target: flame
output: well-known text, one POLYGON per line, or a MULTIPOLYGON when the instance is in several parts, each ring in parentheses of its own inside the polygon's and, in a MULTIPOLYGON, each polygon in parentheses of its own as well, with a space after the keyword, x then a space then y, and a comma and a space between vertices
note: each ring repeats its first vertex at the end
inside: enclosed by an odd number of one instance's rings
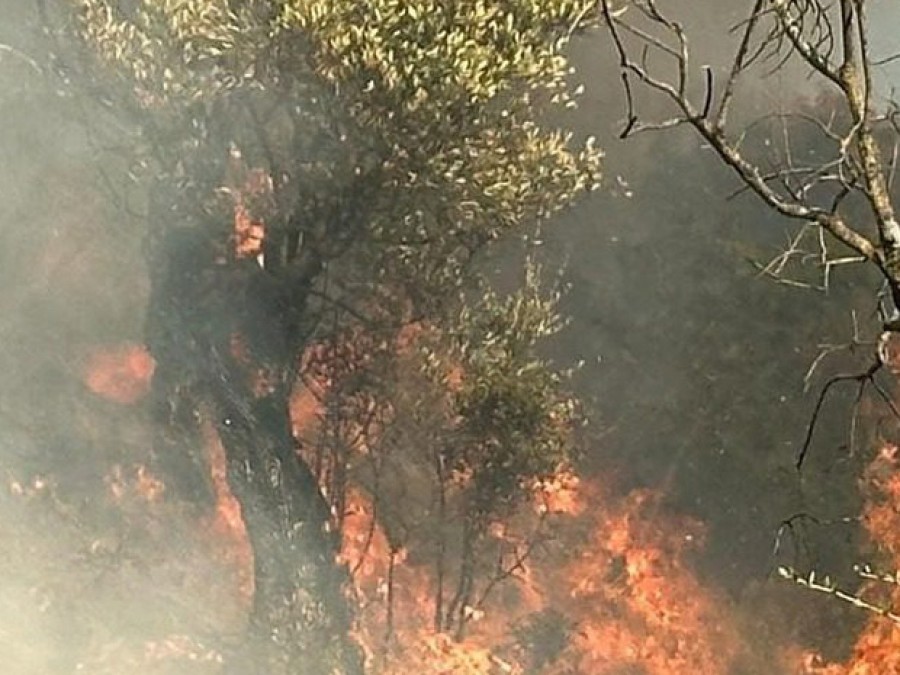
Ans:
POLYGON ((217 537, 225 560, 233 570, 239 595, 243 606, 249 610, 254 592, 253 553, 242 515, 240 503, 231 491, 227 479, 227 462, 226 453, 220 437, 213 425, 208 414, 203 414, 201 425, 201 434, 212 481, 215 500, 215 510, 209 521, 210 528, 217 537))
POLYGON ((155 369, 155 361, 143 345, 125 343, 120 345, 96 349, 88 355, 83 378, 84 383, 91 392, 108 400, 127 405, 136 403, 148 393, 152 376, 155 369))
POLYGON ((232 198, 233 218, 232 246, 235 259, 250 258, 258 258, 264 254, 266 231, 265 220, 262 213, 266 208, 261 208, 271 197, 274 191, 274 184, 269 173, 261 168, 248 169, 244 163, 240 150, 234 146, 230 151, 227 175, 227 184, 224 189, 232 198))
MULTIPOLYGON (((567 644, 553 665, 539 671, 545 673, 622 673, 634 668, 651 675, 716 675, 729 673, 743 646, 723 598, 702 586, 685 561, 686 552, 703 544, 701 524, 662 513, 659 493, 640 489, 618 498, 594 481, 579 481, 569 473, 550 482, 551 490, 565 495, 556 511, 554 530, 558 539, 550 552, 534 552, 506 582, 516 593, 497 593, 480 608, 472 608, 468 634, 460 642, 430 630, 435 582, 431 566, 420 563, 428 557, 422 550, 403 549, 394 551, 378 523, 369 497, 357 489, 351 492, 344 522, 341 558, 353 572, 360 617, 356 635, 380 673, 526 673, 531 655, 512 638, 515 626, 551 607, 570 628, 567 644), (393 574, 393 644, 385 650, 386 585, 389 574, 393 574)), ((491 529, 491 537, 513 541, 517 538, 510 525, 496 523, 491 529)))
POLYGON ((565 514, 571 516, 577 516, 582 514, 586 506, 579 492, 580 479, 572 470, 563 470, 550 477, 539 481, 533 486, 533 494, 534 506, 538 513, 565 514))
MULTIPOLYGON (((665 514, 661 492, 637 490, 622 496, 595 480, 582 480, 569 469, 531 486, 532 499, 510 518, 491 523, 484 538, 496 550, 515 562, 488 596, 480 595, 489 580, 482 578, 471 607, 463 608, 469 620, 461 640, 434 631, 437 580, 434 530, 427 526, 404 534, 402 545, 390 540, 372 496, 355 484, 348 486, 340 515, 342 544, 338 560, 351 572, 357 619, 354 636, 363 647, 370 671, 389 675, 405 673, 588 673, 600 675, 636 670, 652 675, 725 675, 745 649, 726 600, 714 590, 705 588, 692 572, 686 556, 703 545, 703 529, 698 522, 665 514), (566 627, 557 654, 548 660, 541 647, 519 637, 520 628, 551 610, 559 619, 555 628, 566 627), (546 546, 529 547, 537 537, 547 537, 546 546)), ((291 409, 296 434, 309 435, 323 422, 322 395, 342 376, 344 370, 357 367, 368 344, 363 336, 354 335, 344 345, 315 345, 304 354, 305 385, 294 394, 291 409)), ((399 333, 393 347, 401 357, 408 353, 424 327, 412 323, 399 333)), ((446 562, 445 595, 456 582, 458 561, 446 562)), ((463 373, 453 369, 446 387, 456 387, 463 373)), ((360 442, 354 451, 363 455, 368 442, 360 442)), ((318 473, 326 490, 328 470, 318 473)), ((465 482, 461 476, 452 489, 460 490, 465 482)), ((381 494, 381 500, 395 500, 392 494, 381 494)), ((365 433, 379 434, 377 426, 365 433)))
MULTIPOLYGON (((371 670, 388 675, 413 672, 430 673, 619 673, 633 668, 651 675, 718 675, 728 673, 743 647, 726 602, 713 590, 704 587, 691 571, 686 554, 703 545, 703 527, 695 521, 666 514, 659 491, 637 490, 621 496, 596 480, 583 480, 569 470, 535 483, 531 499, 514 518, 491 524, 487 536, 499 549, 517 554, 526 548, 538 522, 546 521, 553 538, 521 559, 489 597, 464 610, 469 619, 463 640, 433 631, 436 586, 433 542, 421 533, 408 536, 401 546, 386 533, 371 495, 356 485, 348 488, 341 515, 342 546, 337 560, 351 572, 358 619, 353 633, 367 655, 371 670), (539 648, 517 638, 517 627, 551 609, 567 631, 555 657, 537 670, 532 666, 539 648)), ((242 606, 248 611, 253 597, 253 556, 238 502, 228 487, 226 453, 208 411, 201 410, 201 432, 216 500, 215 512, 198 525, 211 534, 239 592, 242 606)), ((295 435, 313 433, 322 420, 322 396, 345 370, 357 367, 368 344, 364 339, 341 347, 315 345, 304 354, 309 375, 305 386, 297 388, 290 402, 295 435)), ((93 392, 119 402, 136 402, 149 385, 154 363, 144 347, 126 345, 95 352, 90 361, 85 381, 93 392)), ((882 469, 869 477, 886 498, 869 506, 865 520, 873 533, 900 532, 900 520, 893 505, 900 499, 900 477, 882 469)), ((791 656, 797 672, 836 675, 887 672, 890 648, 883 648, 879 657, 881 670, 847 669, 798 651, 791 656)), ((130 489, 147 499, 156 499, 164 486, 140 466, 126 482, 119 471, 109 483, 112 492, 130 489)), ((860 638, 860 648, 871 662, 877 645, 893 645, 882 626, 860 638)), ((234 335, 231 346, 234 358, 251 367, 253 359, 240 336, 234 335)), ((415 325, 401 335, 394 347, 407 350, 421 328, 415 325)), ((900 550, 900 534, 891 541, 880 535, 895 557, 900 550)), ((453 585, 456 568, 450 563, 445 583, 453 585)), ((353 451, 364 454, 367 440, 360 440, 353 451)), ((885 452, 881 462, 894 462, 895 453, 885 452)), ((379 434, 376 426, 366 433, 379 434)))
POLYGON ((662 494, 649 490, 636 490, 618 499, 594 480, 584 486, 583 498, 591 507, 581 519, 590 532, 578 555, 562 568, 562 574, 553 583, 569 597, 557 597, 558 605, 575 625, 575 637, 559 663, 578 672, 599 674, 624 672, 629 668, 638 668, 650 675, 717 675, 731 672, 733 660, 741 653, 742 645, 737 629, 726 611, 727 603, 712 590, 703 587, 685 561, 686 552, 703 544, 703 528, 697 521, 665 515, 661 507, 662 494))
MULTIPOLYGON (((861 482, 863 494, 866 498, 861 519, 869 538, 878 548, 884 559, 880 568, 896 570, 900 569, 900 449, 894 444, 885 444, 865 470, 861 482)), ((795 673, 802 675, 883 675, 887 673, 900 673, 900 623, 873 614, 857 638, 850 659, 845 663, 828 663, 816 653, 808 650, 791 650, 785 656, 785 660, 795 673)), ((874 606, 897 609, 900 605, 900 583, 878 584, 866 583, 861 590, 861 597, 871 598, 876 591, 882 591, 882 597, 871 600, 874 606), (890 593, 883 593, 886 587, 890 593)))
MULTIPOLYGON (((434 610, 434 580, 429 567, 409 562, 408 549, 392 546, 385 533, 376 520, 372 500, 360 490, 354 488, 348 495, 342 531, 342 546, 339 559, 351 571, 357 603, 357 624, 353 634, 366 653, 368 670, 386 675, 406 675, 411 672, 470 675, 496 673, 500 661, 493 653, 490 642, 483 639, 483 626, 478 635, 459 641, 431 630, 434 610), (389 603, 391 618, 390 628, 386 623, 389 603)), ((504 631, 510 627, 503 622, 504 631)))
POLYGON ((251 258, 262 255, 266 229, 263 221, 253 219, 245 205, 239 203, 235 205, 234 226, 234 250, 236 258, 251 258))

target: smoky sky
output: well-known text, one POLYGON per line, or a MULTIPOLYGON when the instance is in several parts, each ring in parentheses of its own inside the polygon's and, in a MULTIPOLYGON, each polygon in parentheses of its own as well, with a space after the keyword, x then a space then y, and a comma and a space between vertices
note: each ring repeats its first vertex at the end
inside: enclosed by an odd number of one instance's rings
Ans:
MULTIPOLYGON (((581 463, 588 474, 614 473, 622 489, 638 484, 665 490, 667 508, 701 518, 711 528, 706 549, 695 563, 704 575, 739 598, 770 576, 774 533, 782 519, 802 509, 826 518, 855 513, 857 465, 846 457, 848 396, 836 395, 816 439, 809 471, 801 480, 792 468, 815 395, 803 392, 803 376, 822 344, 847 341, 852 310, 871 320, 876 279, 863 271, 838 271, 828 293, 792 288, 761 278, 749 260, 767 260, 783 246, 793 227, 747 195, 726 199, 738 185, 688 130, 618 140, 625 112, 612 50, 601 32, 590 31, 571 46, 577 79, 587 86, 579 108, 558 118, 580 137, 594 134, 605 151, 604 186, 545 227, 539 259, 571 286, 561 307, 572 323, 546 349, 559 365, 586 362, 574 381, 591 417, 581 463)), ((68 499, 81 500, 85 509, 74 522, 46 514, 30 531, 21 522, 47 510, 20 507, 0 485, 0 516, 20 539, 2 562, 7 581, 0 596, 0 644, 22 673, 52 672, 65 650, 65 604, 96 612, 96 622, 110 630, 115 615, 140 624, 141 613, 113 598, 81 604, 66 597, 65 584, 79 585, 78 597, 87 597, 96 580, 75 565, 80 550, 122 523, 78 524, 91 516, 90 493, 104 484, 94 467, 115 462, 143 442, 140 417, 87 397, 79 375, 93 346, 140 340, 147 289, 138 226, 110 204, 73 101, 58 97, 21 57, 0 51, 0 283, 0 448, 7 477, 25 484, 63 465, 68 499), (62 608, 57 618, 34 610, 33 588, 41 588, 62 608), (41 650, 7 646, 36 641, 41 650)), ((669 2, 697 36, 697 63, 724 64, 735 45, 724 28, 746 15, 747 2, 669 2)), ((803 562, 845 571, 858 543, 852 529, 814 531, 803 562)), ((747 110, 807 97, 814 85, 786 74, 748 83, 747 110)), ((28 51, 31 23, 25 3, 3 0, 0 42, 28 51)), ((165 560, 150 564, 149 574, 125 573, 112 588, 147 595, 168 568, 165 560)), ((873 36, 879 52, 889 54, 891 7, 884 1, 872 3, 872 12, 882 12, 873 36)), ((508 242, 490 256, 495 268, 517 269, 518 251, 508 242)), ((666 115, 667 107, 640 93, 642 115, 666 115)), ((886 91, 900 76, 896 65, 879 75, 886 91)), ((195 550, 176 536, 170 542, 173 557, 195 550)), ((185 611, 184 625, 205 626, 205 616, 185 611)), ((823 364, 826 373, 854 364, 838 359, 823 364)), ((198 562, 198 576, 214 571, 198 562)))
MULTIPOLYGON (((731 545, 748 547, 733 557, 739 577, 761 567, 762 532, 793 497, 772 487, 774 481, 790 482, 788 469, 802 438, 810 401, 802 395, 802 377, 822 342, 840 342, 848 334, 851 308, 871 318, 873 278, 853 270, 835 277, 828 294, 788 288, 760 278, 748 260, 766 260, 781 249, 794 225, 772 214, 749 194, 727 200, 738 184, 713 154, 687 130, 620 141, 615 136, 625 120, 622 98, 616 87, 610 47, 602 40, 586 39, 574 48, 580 77, 592 85, 573 125, 581 131, 597 135, 606 151, 607 189, 576 206, 547 237, 559 260, 568 260, 573 289, 568 300, 577 320, 558 350, 583 358, 600 357, 600 364, 582 375, 586 387, 596 394, 600 416, 616 430, 603 444, 626 459, 646 481, 673 475, 681 500, 694 501, 707 517, 755 520, 758 528, 734 527, 731 545), (758 476, 759 484, 748 484, 747 475, 758 476), (614 441, 615 434, 628 434, 628 440, 614 441), (721 495, 718 505, 709 503, 715 493, 721 495)), ((672 3, 700 39, 695 63, 722 69, 735 49, 722 27, 744 16, 747 3, 730 3, 714 16, 704 3, 672 3), (690 4, 700 17, 680 12, 690 4)), ((808 99, 812 84, 776 75, 748 82, 743 104, 751 111, 808 99)), ((638 109, 651 119, 665 115, 666 108, 643 96, 638 109)), ((827 437, 819 449, 826 455, 843 441, 827 437)))

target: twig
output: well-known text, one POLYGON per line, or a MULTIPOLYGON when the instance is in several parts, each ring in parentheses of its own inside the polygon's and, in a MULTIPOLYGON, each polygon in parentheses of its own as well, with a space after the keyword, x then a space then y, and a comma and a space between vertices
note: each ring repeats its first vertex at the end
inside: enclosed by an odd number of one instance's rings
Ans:
POLYGON ((799 575, 793 568, 786 566, 780 566, 778 572, 781 577, 811 590, 831 595, 854 606, 879 615, 895 623, 900 624, 900 616, 892 608, 880 606, 870 602, 853 593, 844 590, 839 587, 827 576, 818 581, 816 571, 811 571, 806 577, 799 575))
POLYGON ((795 468, 800 471, 809 450, 816 425, 823 405, 828 393, 833 386, 842 382, 858 382, 860 387, 854 406, 858 405, 862 395, 862 391, 867 383, 871 383, 873 387, 884 401, 896 418, 900 419, 900 411, 884 389, 875 378, 875 374, 883 367, 884 362, 880 355, 875 361, 864 373, 837 375, 829 379, 823 386, 818 397, 813 413, 807 427, 806 434, 795 464, 795 468))

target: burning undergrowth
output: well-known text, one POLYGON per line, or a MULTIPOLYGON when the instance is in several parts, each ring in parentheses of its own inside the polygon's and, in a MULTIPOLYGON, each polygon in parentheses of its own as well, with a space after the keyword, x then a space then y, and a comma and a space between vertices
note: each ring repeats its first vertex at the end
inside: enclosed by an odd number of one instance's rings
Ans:
MULTIPOLYGON (((662 489, 621 489, 613 474, 578 477, 571 462, 557 463, 510 487, 518 496, 483 514, 467 533, 475 474, 439 448, 455 444, 460 414, 447 402, 465 387, 469 371, 451 358, 437 381, 423 373, 420 346, 429 329, 412 323, 394 335, 374 335, 353 329, 305 350, 290 409, 299 454, 317 477, 342 537, 339 561, 350 572, 356 619, 354 631, 372 673, 492 673, 698 675, 778 672, 776 653, 760 656, 759 638, 739 607, 712 582, 697 575, 692 561, 702 553, 707 535, 704 523, 672 513, 662 489)), ((254 594, 253 557, 240 507, 228 487, 226 460, 213 408, 195 411, 214 504, 205 510, 181 506, 148 467, 152 441, 137 434, 132 441, 144 449, 119 455, 107 464, 102 499, 114 517, 109 529, 87 532, 73 548, 81 553, 84 592, 56 589, 47 606, 67 617, 66 602, 91 619, 70 658, 92 672, 221 672, 231 637, 240 635, 249 618, 254 594), (115 627, 116 607, 141 604, 141 620, 123 632, 115 627)), ((86 393, 118 411, 140 409, 156 365, 146 349, 133 343, 86 350, 80 374, 86 393)), ((855 655, 849 664, 827 664, 815 653, 794 648, 781 668, 790 673, 888 673, 897 631, 881 619, 860 634, 855 655)), ((888 566, 900 564, 892 544, 898 498, 893 452, 885 451, 865 476, 869 501, 864 521, 873 539, 888 547, 888 566)), ((234 259, 258 258, 266 227, 248 216, 239 187, 234 189, 234 259)), ((245 368, 256 396, 265 396, 270 387, 268 373, 256 366, 245 337, 236 332, 229 343, 233 358, 245 368)), ((52 500, 52 484, 11 484, 12 503, 28 510, 52 500)))
MULTIPOLYGON (((760 647, 742 612, 712 581, 698 577, 692 563, 707 541, 704 523, 671 513, 663 490, 620 490, 614 477, 577 477, 569 462, 519 486, 521 496, 484 517, 465 542, 473 474, 435 450, 450 440, 457 421, 446 409, 447 395, 465 387, 466 369, 450 363, 438 389, 423 377, 416 343, 428 329, 411 324, 397 335, 376 337, 357 330, 306 349, 290 410, 300 455, 313 470, 333 510, 333 525, 342 533, 339 560, 350 571, 357 621, 353 632, 373 673, 493 673, 699 675, 778 672, 774 657, 753 655, 760 647)), ((150 445, 108 463, 101 500, 113 516, 111 525, 84 533, 72 545, 77 565, 43 571, 21 592, 39 596, 39 614, 57 614, 59 624, 90 615, 67 658, 91 672, 179 673, 222 672, 229 640, 245 628, 254 594, 253 557, 239 505, 227 486, 225 456, 212 409, 198 409, 197 420, 215 505, 202 513, 177 503, 147 465, 150 445), (140 604, 140 619, 122 629, 115 617, 140 604), (62 586, 76 569, 76 590, 62 586)), ((142 345, 126 343, 85 352, 81 378, 89 395, 120 410, 139 409, 156 365, 142 345)), ((892 671, 897 634, 895 624, 880 618, 866 627, 848 664, 832 664, 807 649, 789 648, 782 667, 785 672, 862 675, 892 671)), ((863 479, 869 499, 863 520, 873 540, 886 547, 885 569, 900 565, 895 544, 897 500, 896 451, 886 449, 863 479)), ((46 506, 65 521, 66 500, 55 500, 53 483, 41 480, 30 483, 10 482, 9 503, 26 523, 31 512, 46 506)), ((235 194, 234 258, 252 258, 261 254, 262 222, 252 221, 235 194)), ((253 354, 239 333, 230 342, 233 357, 253 377, 255 395, 264 396, 269 387, 266 371, 254 369, 253 354)), ((873 598, 883 607, 892 597, 873 598)))
MULTIPOLYGON (((356 637, 364 647, 372 673, 569 673, 726 674, 747 659, 747 646, 728 598, 693 573, 690 557, 702 549, 705 533, 702 523, 668 513, 663 493, 650 489, 618 491, 614 479, 580 479, 567 465, 529 485, 527 500, 491 519, 473 545, 474 554, 467 568, 463 525, 471 476, 455 474, 442 484, 440 470, 430 472, 427 459, 440 438, 438 420, 425 414, 423 387, 399 359, 405 395, 396 396, 388 410, 379 410, 374 400, 356 401, 355 424, 329 414, 329 389, 340 379, 319 374, 293 400, 295 430, 310 464, 317 467, 330 494, 343 534, 340 558, 351 571, 357 614, 356 637), (337 491, 335 460, 323 462, 320 452, 326 439, 343 439, 347 474, 337 491)), ((461 387, 466 375, 456 368, 450 387, 461 387)))
POLYGON ((803 586, 851 604, 870 613, 870 618, 856 638, 850 657, 843 662, 830 662, 812 650, 788 649, 784 657, 791 671, 808 675, 873 675, 900 671, 900 599, 900 578, 894 570, 900 569, 900 466, 900 452, 896 445, 887 442, 869 463, 860 481, 865 500, 861 521, 870 542, 868 555, 872 556, 874 563, 857 565, 856 570, 861 582, 859 588, 846 589, 825 575, 810 574, 804 577, 787 568, 782 573, 803 586))
MULTIPOLYGON (((809 675, 865 675, 896 670, 898 627, 890 618, 873 617, 861 633, 847 663, 830 663, 815 651, 787 644, 791 636, 776 636, 769 655, 760 655, 759 631, 728 595, 695 572, 693 561, 702 553, 707 535, 704 523, 673 513, 660 489, 619 489, 615 474, 579 478, 568 465, 526 487, 526 498, 488 520, 473 542, 468 587, 463 598, 465 494, 472 476, 449 472, 444 484, 432 464, 441 397, 429 401, 411 346, 422 328, 408 329, 396 341, 376 344, 359 335, 339 346, 316 345, 304 356, 302 380, 291 402, 299 453, 316 471, 343 537, 338 561, 350 571, 356 618, 354 637, 364 649, 369 673, 491 673, 699 675, 782 672, 809 675), (380 368, 379 355, 390 355, 401 389, 387 406, 371 394, 334 395, 365 368, 380 368)), ((115 464, 106 474, 104 499, 119 518, 102 535, 91 531, 73 546, 83 573, 83 593, 36 583, 28 592, 48 594, 44 604, 52 613, 83 604, 80 611, 93 616, 76 658, 93 672, 221 672, 229 639, 243 631, 253 599, 253 561, 240 510, 225 481, 226 461, 209 409, 201 412, 200 431, 216 505, 202 513, 168 500, 165 486, 143 463, 115 464), (140 597, 145 610, 141 625, 117 634, 107 608, 140 597), (213 617, 201 607, 216 607, 213 617)), ((898 451, 888 445, 870 464, 861 481, 866 501, 861 520, 881 556, 873 558, 873 569, 900 568, 898 451)), ((82 377, 87 390, 116 406, 135 407, 153 370, 153 360, 135 345, 92 350, 82 377)), ((40 481, 33 484, 10 482, 6 504, 25 511, 54 504, 54 485, 40 481)), ((898 601, 895 578, 870 578, 861 596, 875 608, 898 601)), ((459 387, 465 375, 457 368, 448 386, 459 387)), ((72 573, 59 570, 41 576, 51 580, 72 573)), ((778 604, 777 590, 768 602, 778 604)))
POLYGON ((483 600, 471 607, 464 637, 459 643, 428 628, 434 605, 434 575, 425 561, 407 550, 392 553, 378 525, 373 526, 371 505, 364 497, 354 495, 352 517, 345 521, 345 554, 355 570, 354 578, 362 609, 358 636, 368 647, 373 660, 384 664, 374 672, 410 672, 413 667, 432 672, 477 672, 606 673, 645 672, 649 674, 730 673, 742 646, 735 624, 728 615, 724 598, 703 586, 691 572, 685 555, 703 540, 700 524, 662 515, 659 494, 642 490, 618 496, 597 481, 581 482, 569 475, 547 490, 564 493, 559 505, 542 514, 538 507, 530 520, 537 521, 544 515, 543 530, 520 533, 498 526, 492 532, 498 550, 507 547, 507 563, 499 553, 494 576, 484 580, 483 600), (383 639, 388 615, 395 617, 391 642, 383 639))

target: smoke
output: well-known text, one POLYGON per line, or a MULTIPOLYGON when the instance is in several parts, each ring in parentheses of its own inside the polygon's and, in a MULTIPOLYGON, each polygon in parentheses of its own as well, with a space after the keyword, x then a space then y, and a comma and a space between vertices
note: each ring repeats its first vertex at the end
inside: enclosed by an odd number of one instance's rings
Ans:
MULTIPOLYGON (((823 344, 845 344, 853 333, 851 311, 871 330, 877 281, 869 272, 847 268, 833 276, 827 293, 789 287, 761 277, 751 261, 766 263, 784 248, 796 225, 775 216, 750 194, 729 197, 740 185, 707 147, 687 129, 618 140, 626 116, 612 49, 602 32, 585 35, 574 47, 577 78, 588 86, 581 106, 564 121, 583 135, 595 135, 606 152, 606 186, 545 230, 543 249, 549 265, 565 266, 564 279, 572 285, 563 309, 573 317, 572 325, 550 349, 559 362, 585 361, 578 378, 579 392, 592 403, 593 438, 584 462, 594 473, 622 470, 635 485, 664 488, 670 508, 699 518, 711 527, 707 547, 695 563, 708 582, 726 589, 751 612, 761 596, 776 596, 793 638, 840 651, 857 622, 840 608, 816 606, 829 617, 830 627, 800 618, 810 605, 768 579, 775 563, 773 540, 783 518, 799 511, 833 520, 859 512, 855 481, 860 465, 852 455, 848 434, 851 398, 840 393, 827 404, 812 447, 813 458, 801 481, 793 467, 817 391, 825 375, 856 369, 859 364, 836 355, 828 358, 810 382, 811 393, 804 393, 804 377, 823 344)), ((695 47, 695 66, 710 64, 718 75, 732 56, 736 45, 723 28, 743 18, 749 8, 735 1, 710 11, 707 3, 672 3, 671 15, 683 21, 695 47)), ((804 73, 785 71, 747 82, 737 113, 741 118, 803 106, 822 92, 804 73)), ((802 564, 848 572, 858 544, 857 530, 847 524, 811 528, 797 552, 802 564)), ((637 109, 645 121, 664 119, 669 110, 661 98, 639 93, 637 109)), ((883 33, 876 42, 881 55, 890 48, 883 33)), ((866 435, 858 436, 855 449, 868 451, 866 435)), ((795 274, 817 273, 809 266, 798 266, 795 274)), ((873 11, 894 11, 877 2, 873 11)))
MULTIPOLYGON (((561 121, 581 135, 595 135, 606 152, 606 186, 545 229, 542 255, 571 285, 563 309, 574 321, 548 349, 561 364, 585 359, 575 384, 590 404, 591 427, 584 464, 587 473, 622 472, 626 488, 650 486, 667 494, 663 508, 695 517, 709 525, 707 546, 693 561, 703 578, 753 609, 758 595, 783 594, 782 617, 800 641, 815 633, 799 616, 810 605, 786 591, 761 591, 774 564, 771 543, 781 520, 800 509, 831 518, 857 512, 853 461, 847 460, 847 398, 837 397, 814 444, 811 468, 802 484, 792 469, 813 400, 803 392, 803 377, 822 343, 843 343, 851 333, 850 309, 871 317, 873 278, 855 271, 839 271, 828 294, 790 288, 759 277, 747 259, 766 260, 781 249, 791 228, 747 195, 725 199, 737 184, 696 138, 683 132, 619 141, 624 112, 612 50, 602 33, 590 32, 572 46, 579 79, 588 86, 579 108, 561 121)), ((24 2, 2 2, 0 69, 0 186, 0 467, 0 515, 8 540, 0 560, 0 668, 11 674, 71 672, 87 644, 119 643, 124 672, 140 635, 226 633, 240 630, 238 584, 209 586, 235 573, 198 517, 155 502, 135 467, 149 450, 146 419, 89 385, 98 350, 140 341, 147 293, 139 227, 111 204, 96 153, 80 124, 78 102, 59 97, 35 71, 47 66, 30 63, 32 18, 24 2)), ((699 40, 696 63, 724 63, 735 46, 722 27, 741 19, 747 7, 738 2, 672 3, 699 40)), ((855 549, 854 531, 846 527, 811 532, 809 562, 842 569, 855 549)), ((746 106, 781 104, 811 93, 779 90, 794 78, 788 73, 751 84, 746 106)), ((889 56, 891 21, 878 19, 872 42, 889 56)), ((665 115, 666 108, 642 94, 640 108, 650 117, 665 115)), ((900 78, 899 61, 879 71, 885 89, 900 78)), ((840 624, 821 640, 853 631, 853 623, 835 609, 840 624)), ((493 255, 503 268, 514 254, 506 248, 493 255)), ((184 649, 211 655, 202 645, 176 643, 184 649)), ((883 2, 873 4, 873 13, 895 11, 883 2)))
POLYGON ((86 135, 79 102, 55 92, 47 63, 31 57, 44 49, 32 12, 35 3, 3 2, 0 35, 0 109, 4 121, 0 129, 0 379, 0 515, 5 538, 0 564, 0 671, 16 675, 82 672, 136 672, 154 646, 145 637, 156 636, 160 663, 180 649, 213 666, 214 651, 176 636, 239 631, 237 585, 228 583, 231 568, 209 526, 194 514, 161 502, 139 467, 150 451, 149 427, 139 407, 129 408, 116 394, 133 387, 127 398, 140 398, 141 363, 121 345, 141 342, 148 286, 141 245, 142 228, 113 203, 99 163, 101 154, 86 135), (223 586, 208 584, 211 578, 227 580, 223 586), (89 662, 88 656, 103 657, 102 664, 89 662))

